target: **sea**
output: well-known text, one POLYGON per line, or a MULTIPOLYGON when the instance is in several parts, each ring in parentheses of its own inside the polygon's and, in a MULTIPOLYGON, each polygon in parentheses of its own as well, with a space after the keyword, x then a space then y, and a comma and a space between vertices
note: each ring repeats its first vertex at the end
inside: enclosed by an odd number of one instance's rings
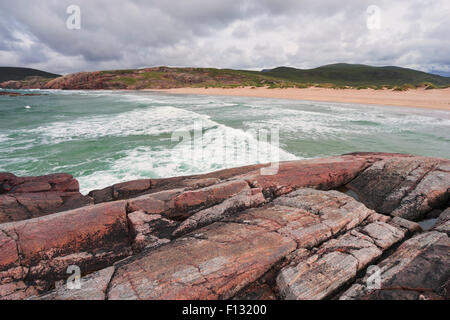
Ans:
POLYGON ((38 96, 0 96, 0 170, 23 176, 41 175, 59 172, 69 173, 79 180, 81 193, 87 194, 90 190, 99 189, 119 182, 144 178, 159 178, 202 173, 249 164, 322 157, 360 151, 396 152, 450 159, 450 111, 357 104, 241 97, 172 94, 147 91, 102 91, 18 90, 22 93, 38 93, 38 96))

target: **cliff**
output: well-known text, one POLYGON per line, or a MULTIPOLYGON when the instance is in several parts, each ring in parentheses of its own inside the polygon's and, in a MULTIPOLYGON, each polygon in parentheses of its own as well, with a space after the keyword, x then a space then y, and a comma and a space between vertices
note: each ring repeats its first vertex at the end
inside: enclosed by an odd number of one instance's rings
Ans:
POLYGON ((282 162, 276 175, 264 175, 267 164, 223 170, 209 174, 161 179, 145 179, 121 183, 81 196, 76 180, 65 174, 20 178, 3 172, 0 177, 0 214, 4 223, 0 225, 0 298, 5 299, 336 299, 449 299, 449 227, 450 161, 445 159, 378 153, 356 153, 328 158, 282 162), (69 264, 78 266, 82 273, 81 288, 69 290, 64 282, 69 264), (369 265, 378 265, 381 279, 379 287, 370 287, 369 265), (415 222, 431 216, 440 216, 431 230, 424 230, 415 222))
POLYGON ((127 89, 131 90, 142 89, 160 89, 184 87, 199 87, 212 86, 229 87, 246 85, 248 86, 253 85, 258 86, 283 83, 282 79, 276 79, 262 75, 251 73, 253 72, 226 69, 194 68, 179 68, 155 67, 154 68, 102 71, 83 72, 71 74, 56 78, 38 82, 31 83, 26 81, 9 81, 0 83, 0 88, 13 89, 21 89, 34 88, 38 87, 42 89, 107 89, 111 90, 116 89, 127 89))

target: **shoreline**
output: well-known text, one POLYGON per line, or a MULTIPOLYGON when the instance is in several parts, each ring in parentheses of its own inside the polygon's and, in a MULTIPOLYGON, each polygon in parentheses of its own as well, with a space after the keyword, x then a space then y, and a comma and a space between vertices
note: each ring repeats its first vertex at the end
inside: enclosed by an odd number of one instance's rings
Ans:
POLYGON ((386 89, 381 90, 365 89, 351 89, 309 88, 281 88, 270 89, 263 87, 252 88, 248 87, 232 88, 201 88, 186 87, 182 88, 160 89, 143 89, 139 91, 163 92, 175 94, 211 95, 224 96, 235 96, 265 98, 330 102, 335 102, 402 107, 408 107, 439 110, 450 111, 450 88, 426 90, 424 89, 411 89, 407 91, 394 91, 386 89))

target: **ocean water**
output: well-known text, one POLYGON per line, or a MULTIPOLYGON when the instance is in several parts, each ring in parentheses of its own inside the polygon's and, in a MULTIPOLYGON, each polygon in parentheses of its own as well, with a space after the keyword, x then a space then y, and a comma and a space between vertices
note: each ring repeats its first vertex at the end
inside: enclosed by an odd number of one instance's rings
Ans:
POLYGON ((446 111, 338 103, 216 96, 173 95, 159 92, 111 91, 49 91, 38 91, 46 95, 12 97, 0 96, 0 170, 20 175, 37 175, 68 171, 78 179, 83 193, 119 182, 133 179, 177 176, 205 172, 252 163, 320 157, 358 151, 398 152, 437 157, 450 158, 450 112, 446 111))

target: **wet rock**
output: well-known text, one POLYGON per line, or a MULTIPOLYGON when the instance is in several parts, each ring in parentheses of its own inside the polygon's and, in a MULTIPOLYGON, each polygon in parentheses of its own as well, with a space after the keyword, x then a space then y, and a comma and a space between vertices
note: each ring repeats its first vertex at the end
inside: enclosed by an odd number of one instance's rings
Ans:
POLYGON ((104 300, 106 297, 106 291, 110 280, 114 272, 114 267, 109 267, 80 278, 80 288, 69 288, 66 283, 54 290, 44 295, 33 297, 29 299, 33 300, 104 300))
POLYGON ((352 190, 357 193, 360 200, 368 207, 375 210, 380 213, 393 215, 402 217, 409 220, 417 220, 423 218, 426 213, 448 201, 450 184, 450 161, 442 159, 419 157, 402 157, 400 158, 389 158, 375 163, 347 185, 352 190))
POLYGON ((417 235, 403 243, 396 251, 378 264, 379 276, 380 281, 378 285, 373 279, 373 275, 367 275, 357 283, 350 287, 340 298, 344 300, 353 299, 386 300, 395 300, 440 299, 449 299, 448 286, 450 258, 450 241, 446 233, 435 232, 428 232, 417 235))
POLYGON ((117 265, 116 272, 111 281, 108 299, 224 299, 231 298, 240 290, 260 277, 266 272, 278 261, 296 248, 295 242, 279 235, 258 227, 231 223, 218 222, 198 230, 195 234, 179 239, 136 258, 117 265))
POLYGON ((128 218, 130 225, 131 236, 133 239, 132 247, 134 252, 139 252, 146 248, 155 248, 163 244, 170 242, 171 234, 177 227, 179 223, 167 219, 157 214, 147 214, 142 211, 136 211, 129 214, 128 218))

